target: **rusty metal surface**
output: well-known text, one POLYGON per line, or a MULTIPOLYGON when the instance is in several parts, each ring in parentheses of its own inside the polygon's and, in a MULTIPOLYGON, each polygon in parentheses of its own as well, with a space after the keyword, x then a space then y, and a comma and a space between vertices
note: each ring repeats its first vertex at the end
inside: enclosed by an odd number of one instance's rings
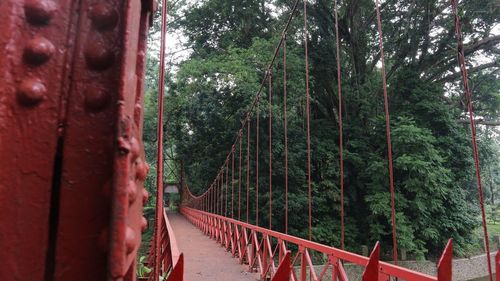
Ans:
POLYGON ((0 75, 0 200, 3 211, 0 221, 0 280, 72 280, 135 280, 135 258, 140 241, 140 233, 147 226, 141 212, 148 195, 143 186, 148 167, 144 160, 141 137, 143 116, 142 112, 146 38, 155 1, 126 0, 25 0, 1 0, 0 8, 0 44, 2 69, 0 75))

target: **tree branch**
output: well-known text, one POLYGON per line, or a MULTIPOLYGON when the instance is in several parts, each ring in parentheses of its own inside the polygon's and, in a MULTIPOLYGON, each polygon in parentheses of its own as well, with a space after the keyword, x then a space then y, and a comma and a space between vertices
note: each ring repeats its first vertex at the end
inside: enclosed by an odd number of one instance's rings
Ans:
MULTIPOLYGON (((481 118, 475 120, 475 124, 479 125, 492 126, 500 126, 500 120, 485 120, 481 118)), ((456 121, 458 122, 456 123, 463 124, 468 124, 470 123, 470 119, 460 119, 456 121)))
POLYGON ((488 50, 493 48, 497 46, 497 45, 500 41, 500 35, 494 35, 496 36, 487 37, 480 40, 472 44, 465 47, 464 48, 464 53, 466 56, 471 54, 480 49, 486 49, 488 50))
MULTIPOLYGON (((477 72, 482 70, 490 68, 498 67, 500 66, 499 62, 495 61, 493 62, 492 62, 474 67, 468 69, 468 72, 471 73, 477 72)), ((443 83, 455 81, 457 79, 461 77, 461 73, 460 71, 449 75, 437 80, 437 82, 439 82, 443 83)))

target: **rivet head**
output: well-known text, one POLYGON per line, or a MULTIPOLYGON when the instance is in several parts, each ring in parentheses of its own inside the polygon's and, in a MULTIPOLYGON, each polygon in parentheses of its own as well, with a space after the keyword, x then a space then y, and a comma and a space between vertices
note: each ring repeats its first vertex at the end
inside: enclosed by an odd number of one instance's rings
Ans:
POLYGON ((114 53, 110 50, 106 48, 102 43, 93 43, 86 47, 85 56, 87 64, 91 69, 98 70, 105 70, 109 68, 114 63, 115 57, 114 53))
POLYGON ((93 23, 96 28, 102 31, 113 29, 117 25, 119 16, 118 12, 112 7, 108 5, 100 3, 102 4, 97 4, 91 8, 91 18, 93 23))
POLYGON ((146 218, 144 217, 142 217, 141 220, 141 231, 144 232, 146 231, 148 227, 148 223, 146 218))
POLYGON ((25 4, 25 15, 28 22, 33 25, 47 25, 50 21, 54 14, 56 10, 56 4, 51 0, 27 0, 25 4))
POLYGON ((146 205, 147 201, 148 203, 149 197, 149 193, 146 189, 142 189, 143 203, 143 205, 146 205))
POLYGON ((17 98, 19 102, 23 105, 28 106, 34 106, 40 103, 43 99, 46 94, 47 90, 45 86, 39 79, 35 79, 31 78, 24 81, 19 85, 17 92, 17 98))
POLYGON ((118 149, 121 155, 125 155, 129 153, 131 148, 130 145, 130 141, 123 137, 119 137, 117 140, 118 145, 118 149))
POLYGON ((106 91, 101 89, 88 89, 85 93, 85 106, 89 111, 94 112, 98 112, 102 110, 108 106, 110 102, 111 98, 110 94, 106 91))
POLYGON ((144 161, 140 160, 138 163, 136 170, 136 177, 140 182, 144 182, 146 180, 148 173, 149 168, 147 163, 144 161))
POLYGON ((137 186, 134 181, 129 181, 128 185, 127 186, 127 193, 129 201, 129 204, 133 204, 137 198, 138 193, 137 190, 137 186))
POLYGON ((25 50, 24 55, 25 60, 29 63, 34 65, 38 65, 42 64, 46 62, 51 58, 55 51, 55 47, 50 41, 45 38, 41 36, 37 36, 31 40, 28 44, 25 50))
POLYGON ((127 254, 129 254, 133 252, 135 248, 136 244, 136 235, 134 231, 131 227, 127 227, 126 229, 125 238, 125 243, 127 254))
POLYGON ((138 139, 134 137, 133 136, 130 140, 130 144, 131 148, 130 151, 134 159, 133 160, 137 159, 139 157, 140 151, 140 145, 138 139))
POLYGON ((141 120, 142 116, 142 105, 140 103, 136 103, 135 107, 134 108, 134 119, 137 120, 141 120))

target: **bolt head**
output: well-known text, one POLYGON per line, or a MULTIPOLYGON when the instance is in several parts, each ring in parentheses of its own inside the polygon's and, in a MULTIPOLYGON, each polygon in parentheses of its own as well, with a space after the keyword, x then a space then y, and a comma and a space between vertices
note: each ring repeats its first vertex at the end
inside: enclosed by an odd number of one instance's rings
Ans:
POLYGON ((110 50, 105 47, 103 43, 95 42, 90 44, 89 44, 85 50, 85 56, 87 64, 91 69, 96 70, 105 70, 112 66, 114 62, 115 58, 115 54, 110 50))
POLYGON ((25 106, 34 106, 39 104, 44 98, 47 92, 45 85, 38 79, 34 78, 30 78, 23 81, 19 86, 17 92, 17 98, 19 103, 25 106))
POLYGON ((130 180, 127 186, 127 193, 129 201, 129 204, 133 204, 136 201, 138 193, 137 190, 137 186, 134 181, 130 180))
POLYGON ((104 31, 113 29, 118 23, 119 15, 117 11, 111 5, 100 3, 95 5, 91 8, 91 12, 90 14, 93 25, 99 30, 104 31))
POLYGON ((127 254, 129 254, 133 252, 135 248, 137 243, 136 239, 136 235, 134 231, 131 227, 127 227, 126 229, 125 238, 125 243, 127 254))
POLYGON ((34 65, 38 65, 42 64, 46 62, 51 58, 55 51, 54 45, 47 39, 41 36, 35 36, 27 45, 24 54, 25 61, 29 63, 34 65))
POLYGON ((146 218, 144 217, 142 217, 141 220, 141 231, 144 232, 146 231, 148 227, 148 223, 146 218))
POLYGON ((108 106, 111 100, 111 96, 110 95, 106 90, 98 89, 87 89, 85 93, 85 106, 88 111, 93 112, 97 112, 101 111, 108 106))
POLYGON ((33 25, 46 25, 49 23, 57 9, 56 4, 51 0, 27 0, 24 7, 25 13, 26 18, 29 23, 33 25))
POLYGON ((134 162, 140 155, 140 144, 136 137, 132 137, 130 140, 130 144, 131 148, 130 151, 132 155, 134 162))
POLYGON ((149 192, 145 189, 143 187, 142 191, 143 199, 143 205, 146 205, 147 201, 148 203, 149 197, 149 192))
POLYGON ((148 165, 145 161, 141 160, 139 160, 136 169, 136 177, 140 182, 144 182, 146 180, 148 173, 149 169, 148 165))

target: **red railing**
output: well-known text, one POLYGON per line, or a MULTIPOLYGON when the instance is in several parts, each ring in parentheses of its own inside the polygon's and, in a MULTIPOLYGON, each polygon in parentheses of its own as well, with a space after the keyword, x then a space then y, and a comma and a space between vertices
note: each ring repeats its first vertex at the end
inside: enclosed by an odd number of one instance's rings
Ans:
MULTIPOLYGON (((184 265, 184 260, 183 255, 178 248, 174 233, 167 216, 166 212, 164 212, 161 224, 161 244, 159 249, 160 253, 160 260, 161 264, 160 269, 160 276, 165 276, 167 281, 183 281, 184 265)), ((147 265, 154 269, 154 264, 155 250, 153 246, 155 239, 153 239, 148 254, 147 265)), ((155 274, 151 273, 147 279, 150 281, 159 281, 154 279, 155 274)))
POLYGON ((500 281, 500 250, 498 251, 497 252, 495 261, 496 273, 496 281, 500 281))
POLYGON ((370 257, 366 257, 296 237, 253 225, 233 219, 186 207, 181 207, 181 213, 190 221, 207 235, 219 243, 239 259, 240 263, 248 264, 250 271, 258 270, 262 281, 269 277, 276 281, 283 280, 302 281, 309 280, 313 281, 328 280, 349 280, 342 264, 351 263, 364 267, 362 281, 372 281, 391 280, 391 276, 400 280, 415 281, 451 281, 452 257, 452 244, 450 239, 437 266, 438 276, 427 275, 388 263, 379 261, 379 253, 380 249, 378 242, 370 257), (328 257, 327 262, 320 265, 314 265, 310 254, 314 252, 328 257), (292 256, 288 249, 293 247, 297 249, 292 256), (288 268, 292 270, 284 274, 280 271, 288 268))

